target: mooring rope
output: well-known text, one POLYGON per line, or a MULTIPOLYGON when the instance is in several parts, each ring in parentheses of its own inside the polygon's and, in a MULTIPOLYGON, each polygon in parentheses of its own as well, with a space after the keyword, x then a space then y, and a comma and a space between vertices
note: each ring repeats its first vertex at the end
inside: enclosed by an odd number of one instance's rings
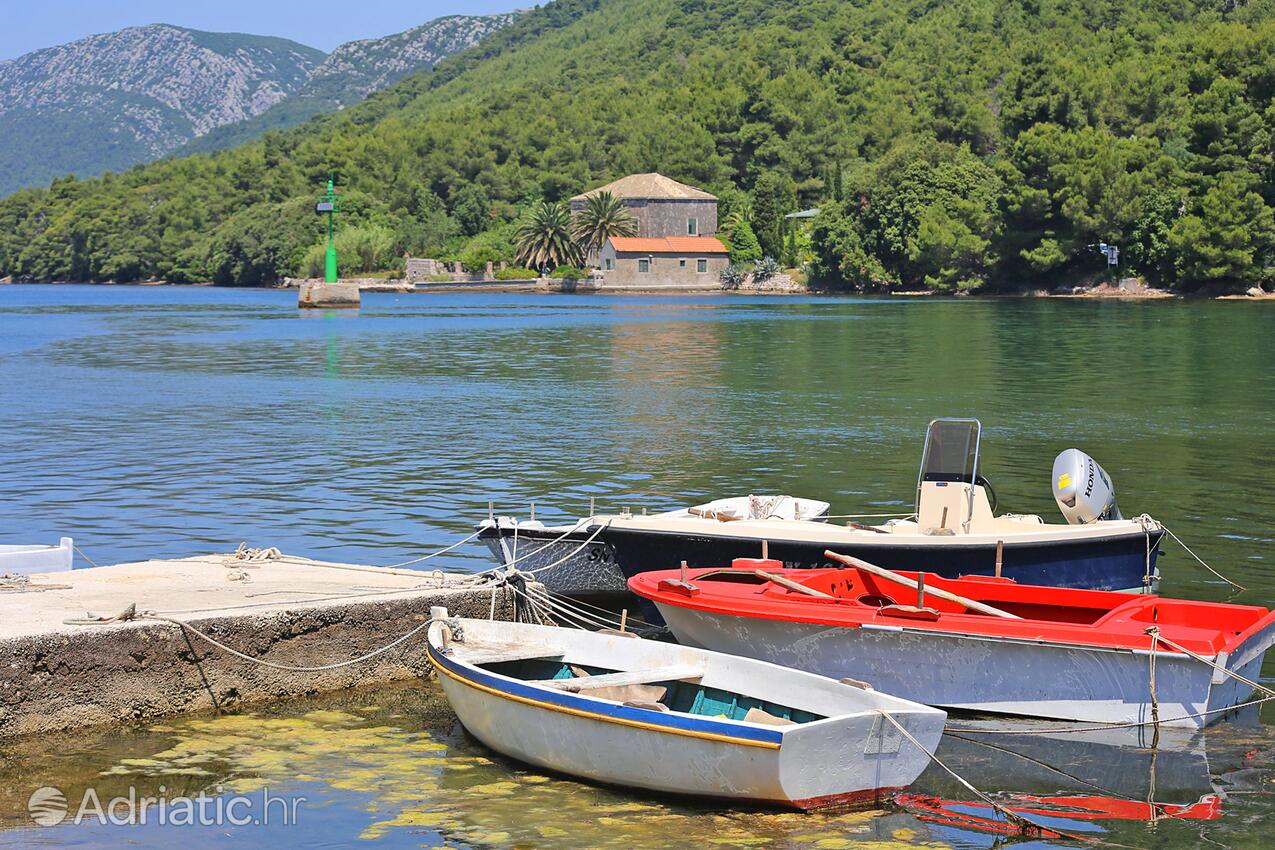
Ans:
POLYGON ((1087 843, 1104 843, 1087 836, 1076 835, 1050 827, 1045 826, 1006 808, 991 797, 977 788, 929 750, 901 723, 886 710, 878 710, 896 729, 933 762, 974 795, 985 803, 1023 834, 1034 836, 1055 836, 1087 843))
POLYGON ((73 549, 78 554, 93 567, 99 567, 99 565, 86 555, 79 546, 73 544, 73 549))
POLYGON ((1256 691, 1271 698, 1275 698, 1275 690, 1248 678, 1231 669, 1222 666, 1186 648, 1163 636, 1160 632, 1158 627, 1151 627, 1145 631, 1153 636, 1153 641, 1161 642, 1173 649, 1190 657, 1208 666, 1212 669, 1251 687, 1256 691))
MULTIPOLYGON (((1230 579, 1212 567, 1201 558, 1176 535, 1172 530, 1162 523, 1158 523, 1163 530, 1171 537, 1198 563, 1208 571, 1221 580, 1236 589, 1242 591, 1248 590, 1246 587, 1230 579)), ((1143 517, 1151 518, 1144 514, 1143 517)))
MULTIPOLYGON (((571 559, 595 540, 610 524, 610 519, 597 527, 589 537, 567 555, 550 564, 530 570, 520 570, 520 572, 534 576, 560 566, 571 559)), ((530 556, 558 543, 591 519, 584 519, 555 539, 531 552, 502 564, 498 567, 475 575, 481 575, 492 572, 497 569, 508 568, 530 556)))
POLYGON ((238 658, 258 665, 289 672, 322 672, 341 668, 364 662, 380 655, 396 647, 425 629, 435 621, 430 619, 383 646, 356 658, 331 664, 315 666, 300 666, 284 665, 247 655, 226 645, 187 622, 147 612, 143 612, 137 615, 137 619, 144 619, 170 623, 193 633, 210 644, 238 658))

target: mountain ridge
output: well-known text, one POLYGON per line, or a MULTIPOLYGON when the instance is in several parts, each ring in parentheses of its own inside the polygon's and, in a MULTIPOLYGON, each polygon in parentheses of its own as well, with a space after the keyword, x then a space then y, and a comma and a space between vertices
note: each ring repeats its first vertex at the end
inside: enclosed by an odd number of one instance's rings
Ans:
POLYGON ((74 170, 89 175, 154 159, 178 147, 190 136, 204 133, 221 124, 243 120, 270 108, 303 84, 325 56, 322 51, 279 37, 208 33, 163 23, 90 36, 65 45, 38 50, 0 65, 0 167, 0 194, 74 170))
POLYGON ((83 177, 121 170, 169 155, 217 149, 249 141, 270 130, 295 126, 318 114, 342 108, 450 54, 467 48, 517 17, 513 12, 486 16, 449 15, 382 38, 361 39, 338 46, 331 54, 284 38, 233 32, 210 32, 161 23, 97 34, 0 62, 0 196, 71 172, 83 177))
POLYGON ((342 109, 414 72, 431 67, 445 57, 473 46, 490 34, 516 20, 520 11, 487 15, 447 15, 389 36, 351 41, 337 46, 313 71, 305 83, 289 97, 265 112, 241 122, 221 126, 188 142, 176 154, 181 155, 227 148, 250 141, 266 132, 296 126, 317 115, 342 109))

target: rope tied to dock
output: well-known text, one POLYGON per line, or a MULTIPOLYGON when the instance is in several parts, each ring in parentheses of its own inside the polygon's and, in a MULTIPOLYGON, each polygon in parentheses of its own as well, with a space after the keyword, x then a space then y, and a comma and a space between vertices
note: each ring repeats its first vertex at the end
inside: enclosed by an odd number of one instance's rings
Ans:
POLYGON ((241 541, 233 555, 234 560, 259 563, 271 560, 278 560, 284 557, 280 549, 276 547, 256 548, 251 548, 246 545, 246 541, 241 541))

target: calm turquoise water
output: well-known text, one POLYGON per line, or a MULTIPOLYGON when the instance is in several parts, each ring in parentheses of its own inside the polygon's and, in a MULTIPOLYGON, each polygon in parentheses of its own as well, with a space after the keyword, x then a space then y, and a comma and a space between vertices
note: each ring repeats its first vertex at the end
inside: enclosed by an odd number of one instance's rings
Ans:
MULTIPOLYGON (((838 511, 888 512, 910 504, 925 422, 937 415, 978 416, 986 427, 985 467, 1006 510, 1057 516, 1048 487, 1052 458, 1069 445, 1091 452, 1114 477, 1125 514, 1152 513, 1247 591, 1235 595, 1170 543, 1162 564, 1166 594, 1270 605, 1275 594, 1275 499, 1269 483, 1275 420, 1275 304, 703 297, 667 298, 501 295, 368 295, 357 313, 300 313, 290 292, 188 288, 0 286, 1 542, 51 541, 68 534, 98 563, 273 545, 295 554, 389 564, 424 554, 466 535, 492 499, 502 512, 551 519, 582 514, 593 496, 600 508, 661 508, 715 494, 779 491, 829 499, 838 511)), ((483 782, 428 780, 440 789, 406 790, 423 766, 398 766, 404 783, 389 789, 347 775, 352 762, 338 745, 305 765, 252 764, 234 753, 201 778, 162 754, 195 735, 219 740, 218 727, 169 726, 11 750, 4 761, 0 819, 20 825, 32 787, 82 782, 102 772, 127 779, 131 760, 151 760, 146 776, 186 775, 209 785, 253 772, 279 783, 307 771, 323 799, 308 824, 269 832, 271 843, 487 846, 671 846, 720 839, 728 846, 836 847, 888 842, 988 847, 994 837, 901 813, 858 821, 746 815, 658 802, 649 810, 624 810, 642 799, 553 780, 523 794, 523 772, 505 762, 478 766, 483 782), (443 791, 497 785, 469 798, 443 791)), ((1137 846, 1258 845, 1274 824, 1275 735, 1255 723, 1226 725, 1158 760, 1159 781, 1145 752, 1091 743, 1048 754, 1068 761, 1071 778, 1037 767, 1029 778, 1007 770, 991 750, 948 740, 943 751, 997 796, 1104 788, 1115 793, 1184 804, 1218 788, 1227 795, 1217 820, 1097 820, 1106 838, 1137 846)), ((376 693, 310 730, 264 724, 254 747, 289 750, 290 735, 382 735, 390 748, 441 741, 443 773, 483 752, 458 732, 434 693, 395 693, 392 712, 376 693)), ((174 832, 148 827, 62 827, 1 832, 0 844, 62 846, 172 842, 174 832)), ((199 845, 223 841, 224 829, 187 827, 180 840, 199 845)), ((921 790, 966 800, 960 789, 928 773, 921 790)), ((288 704, 266 716, 299 724, 315 706, 288 704)), ((454 569, 487 564, 476 547, 448 561, 454 569)), ((267 833, 242 827, 229 838, 251 847, 267 833)))

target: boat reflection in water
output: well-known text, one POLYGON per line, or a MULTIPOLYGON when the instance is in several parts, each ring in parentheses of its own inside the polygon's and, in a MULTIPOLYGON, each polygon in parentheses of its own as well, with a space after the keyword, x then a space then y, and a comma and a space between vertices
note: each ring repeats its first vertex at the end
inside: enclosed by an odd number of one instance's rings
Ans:
MULTIPOLYGON (((1211 767, 1205 745, 1212 733, 1162 727, 1158 739, 1153 728, 1099 729, 1061 733, 1077 726, 1059 722, 995 718, 981 719, 954 717, 937 754, 941 760, 1004 808, 1045 828, 1042 838, 1058 837, 1047 830, 1080 835, 1106 831, 1115 821, 1220 820, 1226 800, 1223 781, 1211 767)), ((906 793, 896 796, 896 803, 931 829, 934 840, 968 840, 971 832, 1013 836, 1021 831, 987 803, 972 799, 969 792, 935 764, 906 793)), ((1238 711, 1225 726, 1257 726, 1257 706, 1238 711)), ((1226 746, 1215 747, 1226 761, 1226 746)))

